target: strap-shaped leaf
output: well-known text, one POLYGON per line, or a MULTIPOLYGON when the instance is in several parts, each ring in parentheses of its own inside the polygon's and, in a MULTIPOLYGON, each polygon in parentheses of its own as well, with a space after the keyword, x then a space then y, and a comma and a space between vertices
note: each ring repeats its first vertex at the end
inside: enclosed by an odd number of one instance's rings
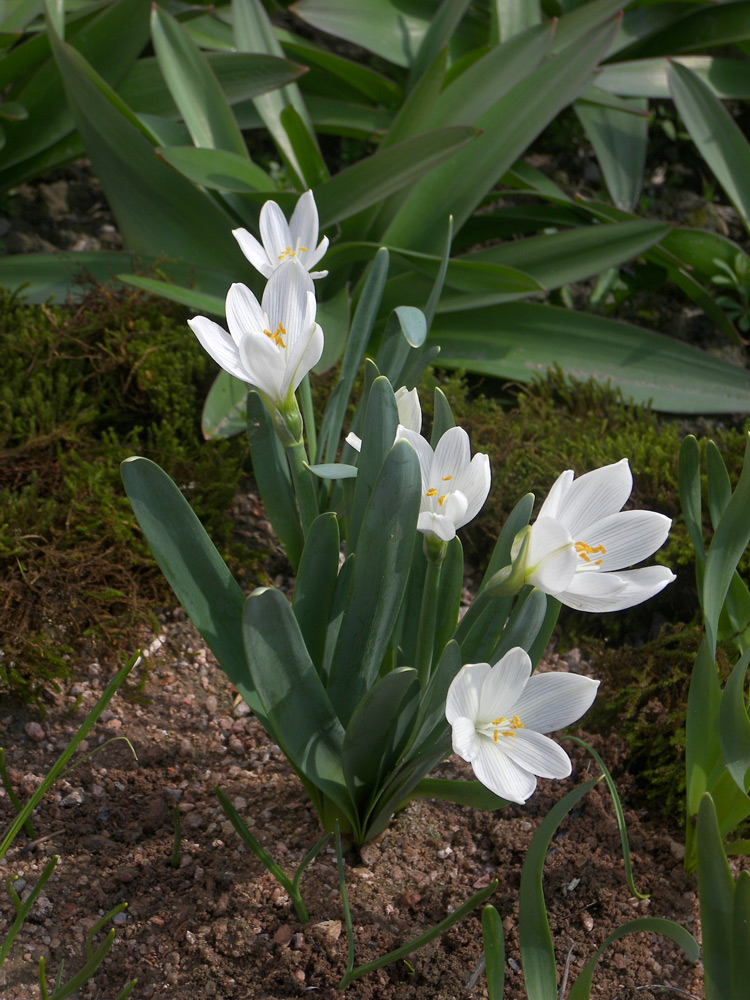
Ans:
POLYGON ((435 449, 441 437, 450 429, 455 426, 455 421, 450 404, 445 394, 440 387, 436 386, 434 392, 434 408, 433 423, 431 437, 431 448, 435 449))
POLYGON ((723 692, 718 716, 719 734, 724 761, 738 788, 743 792, 747 792, 750 767, 750 720, 745 706, 744 689, 745 676, 750 658, 750 649, 748 649, 734 667, 723 692))
POLYGON ((158 148, 157 155, 177 171, 198 185, 213 190, 245 193, 257 191, 272 192, 272 182, 269 176, 259 167, 250 161, 246 154, 241 155, 234 151, 190 146, 167 146, 158 148))
POLYGON ((387 378, 379 376, 373 382, 368 395, 362 434, 362 442, 352 512, 347 533, 347 544, 350 551, 357 551, 357 545, 363 518, 385 459, 393 445, 398 425, 398 412, 393 390, 387 378))
MULTIPOLYGON (((616 206, 631 211, 636 207, 640 194, 648 142, 648 118, 627 111, 579 100, 575 103, 574 108, 579 119, 592 143, 610 195, 616 206)), ((631 102, 634 111, 646 111, 647 102, 642 99, 635 99, 631 102)))
POLYGON ((734 45, 741 40, 750 38, 750 2, 733 2, 716 5, 709 4, 686 12, 683 17, 669 18, 668 23, 622 50, 620 54, 624 59, 645 58, 664 55, 669 56, 715 46, 734 45))
POLYGON ((309 130, 302 117, 294 107, 289 106, 282 111, 280 117, 280 122, 286 133, 290 144, 295 154, 296 159, 300 166, 304 183, 310 188, 325 181, 331 176, 320 151, 314 134, 309 130))
POLYGON ((376 359, 376 364, 379 370, 390 382, 393 387, 402 386, 401 374, 411 349, 419 349, 424 343, 427 332, 426 320, 423 312, 412 306, 400 306, 395 309, 389 317, 376 359))
POLYGON ((710 997, 731 997, 732 939, 732 922, 735 886, 725 855, 713 800, 708 793, 701 798, 697 821, 698 882, 706 995, 710 997))
POLYGON ((262 707, 256 696, 246 664, 242 642, 242 612, 245 596, 183 495, 167 474, 149 459, 135 457, 124 460, 121 467, 123 481, 134 511, 155 558, 180 602, 236 688, 251 707, 263 717, 262 707))
POLYGON ((420 503, 421 477, 416 453, 406 441, 399 441, 392 448, 386 458, 364 515, 357 548, 351 588, 332 662, 328 688, 332 703, 343 723, 347 724, 355 707, 377 676, 396 623, 407 582, 414 536, 420 503))
POLYGON ((337 582, 340 544, 338 522, 335 513, 327 512, 317 517, 308 533, 297 573, 292 608, 310 656, 319 673, 322 669, 326 637, 330 613, 337 582))
POLYGON ((732 1000, 743 1000, 743 996, 747 989, 747 984, 750 979, 750 913, 750 873, 745 869, 740 872, 735 887, 732 926, 731 971, 730 979, 732 1000))
POLYGON ((383 676, 366 693, 354 711, 347 727, 343 745, 343 770, 350 796, 357 805, 360 816, 365 817, 372 799, 379 793, 385 778, 396 764, 409 738, 419 705, 419 683, 417 673, 412 667, 400 667, 383 676))
POLYGON ((231 220, 210 197, 156 159, 153 145, 135 123, 135 117, 105 82, 74 49, 50 31, 50 40, 65 86, 68 99, 95 170, 102 183, 125 243, 134 250, 156 256, 163 254, 177 258, 186 257, 196 266, 225 267, 230 271, 236 266, 237 250, 231 235, 231 220))
POLYGON ((433 650, 433 664, 437 661, 454 634, 457 623, 463 584, 464 561, 462 544, 457 536, 448 543, 446 554, 441 565, 439 587, 437 599, 436 624, 433 650))
POLYGON ((678 59, 671 60, 665 57, 619 61, 602 67, 597 76, 597 86, 623 97, 670 98, 670 94, 667 76, 667 71, 671 61, 679 62, 700 77, 719 98, 750 99, 750 66, 746 61, 705 56, 682 56, 678 59))
POLYGON ((455 641, 451 641, 446 646, 441 656, 431 672, 430 679, 421 701, 417 720, 414 729, 410 755, 419 751, 423 742, 431 741, 438 729, 445 733, 449 730, 445 715, 445 707, 448 690, 452 681, 461 668, 462 664, 460 649, 455 641))
POLYGON ((750 540, 750 518, 746 517, 750 505, 750 434, 747 440, 742 472, 738 484, 715 532, 706 560, 703 590, 703 605, 708 639, 715 648, 719 618, 727 593, 738 563, 750 540))
MULTIPOLYGON (((718 718, 721 694, 714 656, 714 649, 708 638, 704 637, 694 663, 688 696, 686 724, 686 852, 685 867, 690 872, 696 865, 695 821, 703 794, 712 789, 710 778, 716 766, 723 767, 718 731, 718 718)), ((736 791, 736 786, 727 772, 731 785, 736 791)))
POLYGON ((226 98, 207 60, 181 23, 157 6, 152 8, 151 25, 152 41, 162 75, 196 146, 205 148, 226 150, 247 158, 246 146, 226 98))
POLYGON ((503 1000, 505 980, 505 951, 502 921, 498 912, 494 906, 487 905, 482 913, 482 927, 486 977, 489 1000, 503 1000))
POLYGON ((547 609, 547 595, 541 591, 533 588, 527 596, 521 595, 515 606, 500 640, 490 656, 490 663, 496 663, 511 649, 518 646, 529 651, 544 623, 547 609))
POLYGON ((482 810, 497 810, 505 807, 508 802, 494 793, 478 781, 470 780, 430 778, 424 778, 419 783, 410 797, 415 798, 422 798, 439 799, 482 810))
POLYGON ((341 754, 344 732, 306 648, 299 626, 286 597, 276 589, 263 589, 254 592, 246 601, 242 621, 242 629, 248 666, 271 733, 276 737, 295 767, 332 800, 352 819, 352 813, 341 768, 341 754))
POLYGON ((468 7, 470 0, 442 0, 432 19, 429 27, 422 39, 411 67, 408 83, 408 89, 412 89, 441 52, 449 43, 468 7))
MULTIPOLYGON (((668 71, 669 83, 676 106, 693 140, 740 215, 746 228, 750 228, 750 145, 727 111, 704 82, 688 69, 678 63, 672 63, 668 71)), ((750 3, 732 3, 722 8, 744 8, 746 31, 750 36, 750 3)))
POLYGON ((684 438, 680 448, 678 467, 678 478, 681 508, 695 552, 697 562, 702 565, 705 561, 705 547, 702 530, 702 508, 700 470, 700 454, 697 440, 694 435, 689 435, 684 438))
POLYGON ((452 213, 457 230, 461 228, 489 190, 554 116, 577 96, 586 84, 598 61, 606 51, 616 30, 615 23, 597 29, 583 38, 577 46, 550 60, 515 86, 474 122, 484 132, 470 147, 457 153, 446 163, 432 171, 417 184, 383 238, 385 243, 428 251, 440 244, 445 224, 445 215, 452 213), (434 205, 441 205, 445 214, 434 211, 434 205))
POLYGON ((247 427, 247 385, 222 369, 214 381, 205 399, 201 419, 201 429, 205 439, 228 438, 243 433, 247 427))
POLYGON ((269 518, 293 567, 297 568, 301 556, 304 540, 289 468, 283 448, 273 428, 271 419, 260 395, 254 390, 247 394, 247 428, 251 451, 254 475, 269 518))

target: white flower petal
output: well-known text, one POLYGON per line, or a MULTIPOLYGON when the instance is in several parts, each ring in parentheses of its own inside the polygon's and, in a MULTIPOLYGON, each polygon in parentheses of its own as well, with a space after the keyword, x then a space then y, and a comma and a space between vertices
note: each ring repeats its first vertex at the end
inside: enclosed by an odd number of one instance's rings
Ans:
POLYGON ((345 442, 357 452, 361 452, 362 443, 361 438, 352 432, 351 432, 345 437, 345 442))
POLYGON ((437 536, 441 540, 447 542, 452 540, 456 534, 456 529, 454 523, 446 516, 427 511, 423 511, 419 516, 417 526, 417 530, 424 533, 431 533, 437 536))
POLYGON ((245 337, 239 348, 240 357, 248 381, 275 402, 281 402, 285 396, 282 389, 286 373, 286 360, 283 349, 279 348, 272 340, 263 334, 245 337))
POLYGON ((249 381, 248 374, 244 369, 241 363, 238 349, 230 335, 220 326, 210 319, 200 316, 188 320, 188 324, 205 350, 219 366, 235 377, 244 381, 249 381))
POLYGON ((250 233, 246 229, 241 228, 233 230, 233 235, 237 241, 244 255, 251 264, 262 274, 268 279, 274 268, 269 262, 267 253, 261 243, 250 233))
POLYGON ((409 442, 415 450, 419 460, 423 491, 428 489, 434 455, 429 443, 419 434, 405 427, 399 425, 396 436, 396 440, 405 440, 409 442))
POLYGON ((418 393, 416 388, 409 390, 404 387, 400 387, 395 393, 400 425, 418 434, 421 432, 422 418, 421 407, 418 393))
POLYGON ((442 506, 444 516, 450 520, 454 526, 454 533, 456 528, 460 527, 470 519, 467 515, 467 508, 468 504, 466 496, 457 489, 448 495, 447 499, 442 506))
POLYGON ((565 605, 578 610, 604 612, 623 610, 643 602, 658 593, 676 577, 667 567, 655 566, 614 573, 577 573, 566 589, 553 595, 565 605))
POLYGON ((632 478, 627 459, 623 459, 619 462, 597 469, 574 480, 560 502, 556 516, 568 529, 574 540, 589 525, 622 509, 632 490, 632 478))
POLYGON ((274 333, 280 323, 285 329, 287 346, 293 345, 296 339, 301 336, 305 338, 309 337, 311 324, 314 320, 314 309, 311 318, 308 292, 312 293, 314 302, 314 289, 312 280, 302 265, 293 258, 275 270, 267 282, 262 299, 263 312, 267 315, 274 333))
POLYGON ((309 338, 306 343, 301 341, 294 345, 294 354, 292 358, 295 364, 293 368, 288 364, 282 390, 285 397, 290 387, 293 392, 297 389, 303 378, 319 361, 323 351, 324 343, 324 337, 322 329, 318 324, 314 324, 309 338), (301 346, 301 350, 297 349, 301 346))
POLYGON ((578 563, 578 558, 567 530, 560 521, 547 517, 540 517, 530 526, 526 563, 526 581, 546 593, 552 593, 565 588, 575 575, 578 563))
POLYGON ((598 569, 602 572, 619 570, 636 564, 656 551, 666 540, 671 524, 671 519, 659 513, 645 510, 630 510, 617 513, 591 524, 584 532, 585 537, 574 539, 578 542, 583 542, 595 549, 601 546, 606 552, 588 554, 588 558, 579 569, 598 569))
POLYGON ((265 319, 260 305, 251 290, 241 283, 234 283, 227 293, 225 306, 229 332, 238 348, 247 336, 264 336, 265 319))
POLYGON ((518 728, 512 736, 502 737, 502 750, 520 767, 540 777, 561 779, 569 776, 572 769, 570 760, 564 749, 551 739, 531 729, 518 728))
POLYGON ((491 475, 489 457, 483 453, 476 453, 470 462, 468 472, 461 477, 460 487, 467 499, 467 509, 463 523, 468 523, 477 515, 487 499, 491 484, 491 475))
POLYGON ((535 672, 530 678, 514 709, 524 723, 525 727, 541 733, 548 733, 564 728, 581 718, 590 707, 597 693, 599 682, 585 676, 568 673, 549 672, 541 674, 535 672))
POLYGON ((569 490, 575 475, 573 470, 566 470, 557 479, 550 490, 538 514, 538 518, 545 517, 556 518, 561 503, 569 490))
POLYGON ((471 762, 475 774, 479 781, 502 798, 519 803, 525 802, 533 793, 537 784, 535 776, 515 763, 504 751, 502 745, 493 743, 492 739, 480 736, 479 741, 478 752, 471 762))
POLYGON ((527 652, 519 647, 514 647, 505 654, 498 663, 492 666, 485 678, 481 692, 478 714, 474 716, 478 725, 485 725, 500 717, 511 717, 516 711, 515 707, 532 672, 531 662, 527 652))
MULTIPOLYGON (((459 477, 468 469, 470 460, 470 445, 468 435, 464 429, 456 426, 445 432, 438 442, 435 451, 430 485, 437 486, 438 481, 443 481, 449 476, 458 483, 459 477)), ((449 479, 450 488, 458 488, 449 479)))
POLYGON ((479 697, 486 677, 491 669, 488 663, 465 664, 452 681, 446 699, 446 718, 451 726, 458 717, 476 718, 479 706, 479 697))
POLYGON ((302 194, 298 200, 289 223, 289 227, 293 250, 304 246, 307 252, 314 250, 316 246, 319 226, 318 213, 312 191, 308 190, 302 194))
POLYGON ((276 267, 284 259, 288 248, 293 250, 291 236, 288 224, 278 204, 272 201, 266 201, 261 210, 259 224, 261 238, 270 262, 276 267))
POLYGON ((457 717, 452 724, 452 743, 453 751, 466 761, 470 762, 479 754, 479 738, 474 725, 470 718, 464 717, 457 717))

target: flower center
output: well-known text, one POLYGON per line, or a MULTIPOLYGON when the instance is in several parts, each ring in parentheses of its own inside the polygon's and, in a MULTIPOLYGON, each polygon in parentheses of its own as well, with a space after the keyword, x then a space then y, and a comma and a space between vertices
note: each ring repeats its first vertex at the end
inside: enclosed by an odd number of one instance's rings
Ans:
MULTIPOLYGON (((432 487, 425 492, 425 496, 429 498, 437 498, 439 506, 442 506, 446 499, 450 496, 450 492, 440 495, 439 496, 437 488, 432 487)), ((440 477, 442 482, 446 482, 452 480, 452 475, 440 477)))
POLYGON ((503 717, 499 717, 492 721, 493 731, 493 742, 498 743, 500 734, 504 737, 516 737, 516 730, 526 728, 518 715, 513 715, 510 721, 503 717), (507 724, 507 728, 500 728, 507 724))
MULTIPOLYGON (((575 542, 575 550, 585 563, 592 564, 590 556, 600 554, 606 554, 606 548, 602 545, 593 546, 581 541, 575 542)), ((601 559, 594 560, 593 565, 598 566, 602 564, 603 560, 601 559)))
POLYGON ((282 348, 287 347, 283 340, 283 337, 287 336, 287 332, 281 323, 279 323, 275 332, 271 333, 269 329, 264 329, 264 333, 278 346, 282 348))
POLYGON ((291 246, 287 246, 283 252, 279 256, 279 261, 283 261, 286 259, 290 259, 295 257, 298 252, 306 252, 307 248, 303 246, 298 246, 293 250, 291 246))

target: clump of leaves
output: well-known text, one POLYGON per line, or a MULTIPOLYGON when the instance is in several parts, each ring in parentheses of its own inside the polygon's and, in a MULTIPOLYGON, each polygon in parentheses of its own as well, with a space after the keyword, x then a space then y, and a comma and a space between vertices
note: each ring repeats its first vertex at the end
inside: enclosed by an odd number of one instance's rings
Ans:
POLYGON ((98 288, 76 308, 30 307, 11 295, 1 303, 4 320, 0 343, 5 365, 0 395, 0 626, 6 638, 0 665, 0 684, 28 699, 49 679, 63 674, 69 647, 86 634, 96 646, 114 647, 150 614, 147 607, 170 600, 138 527, 120 481, 119 463, 133 453, 145 454, 161 464, 189 496, 190 502, 230 561, 249 558, 233 540, 233 525, 227 511, 246 470, 246 445, 242 439, 205 444, 200 435, 201 405, 214 374, 214 366, 190 333, 179 310, 136 293, 116 293, 98 288))

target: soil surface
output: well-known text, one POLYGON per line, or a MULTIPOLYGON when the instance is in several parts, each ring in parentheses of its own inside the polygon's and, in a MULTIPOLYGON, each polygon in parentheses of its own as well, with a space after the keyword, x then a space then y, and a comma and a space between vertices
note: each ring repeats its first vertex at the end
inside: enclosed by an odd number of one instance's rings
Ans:
MULTIPOLYGON (((332 999, 346 966, 347 946, 333 847, 327 846, 304 875, 301 886, 311 919, 301 925, 287 894, 240 841, 213 793, 218 784, 257 838, 290 873, 322 833, 297 777, 235 692, 181 609, 162 612, 159 635, 143 636, 142 691, 116 695, 82 750, 102 749, 84 759, 52 789, 34 816, 37 840, 21 834, 0 867, 3 879, 18 875, 16 887, 23 899, 52 855, 61 858, 0 973, 1 1000, 37 998, 36 967, 41 956, 52 970, 64 959, 67 976, 81 965, 86 931, 120 901, 129 905, 114 921, 116 940, 97 976, 79 994, 86 998, 113 997, 131 976, 139 980, 132 996, 245 1000, 294 997, 309 992, 332 999), (177 868, 172 866, 175 805, 180 813, 182 834, 177 868)), ((346 877, 354 927, 356 964, 364 964, 418 936, 495 878, 500 882, 491 900, 502 916, 506 940, 506 1000, 525 998, 519 961, 517 900, 522 862, 538 823, 568 790, 597 772, 584 752, 573 749, 574 775, 564 782, 543 781, 528 804, 489 814, 437 801, 415 800, 376 841, 346 853, 346 877)), ((639 901, 628 890, 611 800, 603 783, 589 792, 554 837, 546 862, 544 886, 560 979, 569 960, 569 985, 607 935, 624 922, 643 915, 669 917, 698 934, 695 882, 682 872, 682 845, 637 803, 617 739, 590 738, 615 771, 625 806, 637 886, 650 897, 639 901)), ((481 930, 478 911, 408 959, 363 977, 348 989, 357 1000, 486 997, 488 990, 480 970, 481 930)), ((13 787, 27 800, 92 707, 118 664, 88 663, 87 676, 57 695, 50 693, 47 718, 6 704, 0 730, 13 787)), ((702 997, 701 974, 666 938, 641 933, 616 943, 601 960, 591 996, 619 1000, 669 995, 702 997)), ((596 674, 596 667, 573 652, 562 659, 551 653, 544 665, 596 674)), ((438 770, 445 776, 471 778, 469 766, 454 757, 438 770)), ((14 813, 7 793, 1 792, 3 828, 14 813)), ((0 913, 7 927, 13 916, 10 898, 3 896, 0 913)))

